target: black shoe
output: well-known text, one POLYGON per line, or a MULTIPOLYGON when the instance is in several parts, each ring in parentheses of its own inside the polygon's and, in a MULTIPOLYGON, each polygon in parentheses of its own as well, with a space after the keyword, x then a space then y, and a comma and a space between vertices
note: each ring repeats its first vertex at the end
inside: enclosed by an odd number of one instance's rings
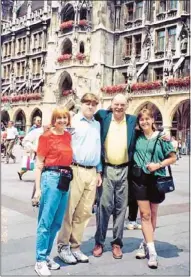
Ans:
POLYGON ((20 180, 22 180, 22 176, 20 172, 17 172, 20 180))

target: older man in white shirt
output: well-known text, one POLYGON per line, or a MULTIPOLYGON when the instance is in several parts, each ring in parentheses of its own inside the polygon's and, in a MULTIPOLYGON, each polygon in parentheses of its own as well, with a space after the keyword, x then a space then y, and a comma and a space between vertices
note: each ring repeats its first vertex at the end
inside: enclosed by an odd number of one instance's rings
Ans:
POLYGON ((18 136, 18 132, 16 128, 15 129, 13 121, 9 121, 8 124, 7 131, 6 129, 7 134, 6 141, 5 140, 6 156, 6 161, 7 165, 9 162, 9 158, 12 158, 15 164, 16 161, 16 157, 13 155, 12 151, 16 140, 18 136))

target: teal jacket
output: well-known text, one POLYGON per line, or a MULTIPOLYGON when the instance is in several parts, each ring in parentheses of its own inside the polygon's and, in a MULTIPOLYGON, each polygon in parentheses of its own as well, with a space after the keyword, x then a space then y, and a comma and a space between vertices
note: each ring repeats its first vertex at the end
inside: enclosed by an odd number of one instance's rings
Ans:
MULTIPOLYGON (((112 111, 110 110, 98 110, 94 116, 96 120, 100 122, 101 128, 101 158, 102 164, 104 164, 105 158, 104 149, 104 145, 106 137, 108 132, 112 117, 112 111)), ((136 116, 126 114, 127 132, 127 145, 129 161, 131 161, 133 157, 133 155, 135 144, 135 132, 136 120, 136 116)), ((119 139, 119 144, 120 142, 120 137, 119 139)))

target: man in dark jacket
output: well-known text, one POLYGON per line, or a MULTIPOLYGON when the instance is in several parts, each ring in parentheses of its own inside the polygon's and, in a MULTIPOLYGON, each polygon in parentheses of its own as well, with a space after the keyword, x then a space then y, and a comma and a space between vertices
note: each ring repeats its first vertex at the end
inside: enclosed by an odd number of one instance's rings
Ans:
POLYGON ((128 200, 128 167, 132 159, 135 141, 135 136, 136 116, 125 114, 127 107, 127 100, 123 94, 117 94, 112 101, 111 110, 99 110, 95 115, 95 119, 99 121, 101 126, 102 163, 103 167, 102 171, 103 177, 103 181, 102 185, 98 190, 97 204, 98 204, 96 216, 97 228, 95 236, 95 246, 93 250, 93 254, 96 258, 102 255, 110 216, 113 214, 113 240, 111 241, 113 257, 117 259, 123 258, 121 249, 123 245, 122 239, 123 235, 124 223, 128 200))

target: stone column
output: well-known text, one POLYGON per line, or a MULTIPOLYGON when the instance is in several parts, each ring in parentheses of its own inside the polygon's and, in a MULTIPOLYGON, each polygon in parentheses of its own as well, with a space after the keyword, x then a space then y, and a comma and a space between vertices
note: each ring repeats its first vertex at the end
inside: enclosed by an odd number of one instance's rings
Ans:
POLYGON ((170 135, 171 135, 171 130, 172 126, 167 125, 169 126, 165 125, 163 125, 164 130, 165 134, 170 135))

